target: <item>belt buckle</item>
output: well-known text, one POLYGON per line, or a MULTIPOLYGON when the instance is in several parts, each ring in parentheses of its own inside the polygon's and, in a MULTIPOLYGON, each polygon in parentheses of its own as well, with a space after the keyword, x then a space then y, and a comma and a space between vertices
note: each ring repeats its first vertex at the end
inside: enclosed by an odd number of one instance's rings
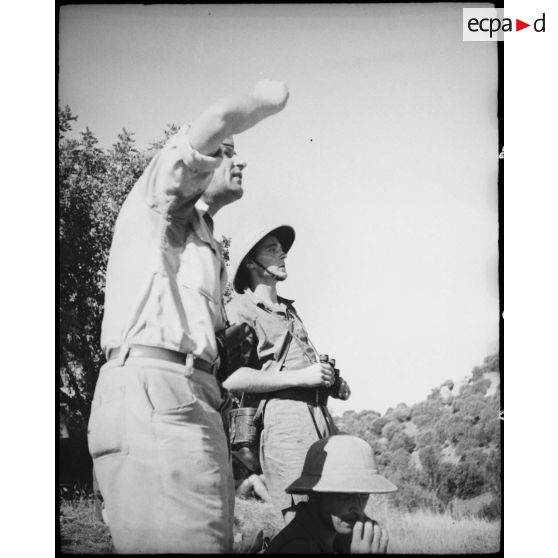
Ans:
POLYGON ((191 353, 187 353, 186 355, 184 367, 184 376, 188 377, 192 375, 194 368, 194 355, 191 353))

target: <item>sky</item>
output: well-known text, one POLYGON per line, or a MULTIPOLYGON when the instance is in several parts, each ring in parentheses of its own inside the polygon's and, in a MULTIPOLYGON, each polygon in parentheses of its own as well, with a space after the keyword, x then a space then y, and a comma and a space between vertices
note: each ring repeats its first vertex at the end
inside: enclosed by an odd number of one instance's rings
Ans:
POLYGON ((497 56, 496 43, 462 41, 462 8, 468 4, 334 5, 78 5, 61 7, 59 25, 59 101, 79 116, 75 132, 88 126, 97 136, 102 147, 110 147, 123 127, 134 132, 139 149, 160 137, 167 124, 193 120, 210 103, 230 93, 248 93, 260 78, 285 80, 291 97, 284 111, 235 138, 237 151, 248 164, 244 172, 244 198, 216 215, 216 234, 234 237, 248 224, 291 224, 298 235, 287 259, 288 280, 278 286, 280 295, 293 299, 317 350, 334 357, 353 394, 347 402, 331 401, 333 413, 371 409, 381 412, 400 403, 415 404, 448 378, 458 382, 499 348, 497 56))

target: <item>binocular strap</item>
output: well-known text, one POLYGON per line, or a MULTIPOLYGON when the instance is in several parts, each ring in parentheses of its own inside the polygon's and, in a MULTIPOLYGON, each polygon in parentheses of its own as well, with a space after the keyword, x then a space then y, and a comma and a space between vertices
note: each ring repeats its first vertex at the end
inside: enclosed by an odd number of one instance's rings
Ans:
POLYGON ((330 413, 326 406, 321 406, 315 407, 308 403, 308 409, 317 433, 319 439, 333 435, 338 433, 338 430, 334 423, 330 413), (327 428, 328 433, 325 437, 321 432, 316 421, 315 412, 318 408, 320 409, 324 418, 327 428))

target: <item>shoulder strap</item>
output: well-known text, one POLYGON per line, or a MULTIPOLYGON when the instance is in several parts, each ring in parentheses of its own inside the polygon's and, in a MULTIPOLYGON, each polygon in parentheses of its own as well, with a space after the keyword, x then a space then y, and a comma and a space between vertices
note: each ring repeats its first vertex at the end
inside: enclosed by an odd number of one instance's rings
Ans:
MULTIPOLYGON (((294 308, 292 304, 286 302, 287 314, 298 320, 305 331, 304 325, 300 317, 294 308)), ((319 362, 319 354, 316 348, 312 342, 307 332, 306 333, 308 344, 314 353, 315 359, 316 357, 316 362, 319 362)), ((294 336, 298 343, 302 345, 300 339, 296 336, 294 336)), ((294 329, 294 323, 293 326, 294 329)))
POLYGON ((284 364, 290 345, 293 335, 288 329, 280 349, 277 360, 277 364, 278 366, 277 371, 281 370, 284 364))

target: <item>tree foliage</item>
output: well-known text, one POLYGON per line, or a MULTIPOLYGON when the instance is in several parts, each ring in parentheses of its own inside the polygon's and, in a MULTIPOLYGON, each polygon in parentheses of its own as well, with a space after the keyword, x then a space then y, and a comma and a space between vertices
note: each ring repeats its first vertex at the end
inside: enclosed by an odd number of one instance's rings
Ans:
MULTIPOLYGON (((468 500, 489 492, 497 500, 501 492, 499 394, 497 390, 489 396, 490 379, 487 374, 499 371, 498 354, 486 358, 482 366, 475 367, 470 378, 458 388, 451 379, 431 391, 426 400, 411 406, 400 404, 381 415, 373 411, 350 412, 337 419, 342 430, 366 439, 373 447, 380 470, 400 488, 392 497, 392 501, 396 506, 409 510, 425 507, 435 510, 450 508, 455 499, 468 500)), ((492 518, 499 508, 494 499, 489 506, 478 512, 492 518)))

